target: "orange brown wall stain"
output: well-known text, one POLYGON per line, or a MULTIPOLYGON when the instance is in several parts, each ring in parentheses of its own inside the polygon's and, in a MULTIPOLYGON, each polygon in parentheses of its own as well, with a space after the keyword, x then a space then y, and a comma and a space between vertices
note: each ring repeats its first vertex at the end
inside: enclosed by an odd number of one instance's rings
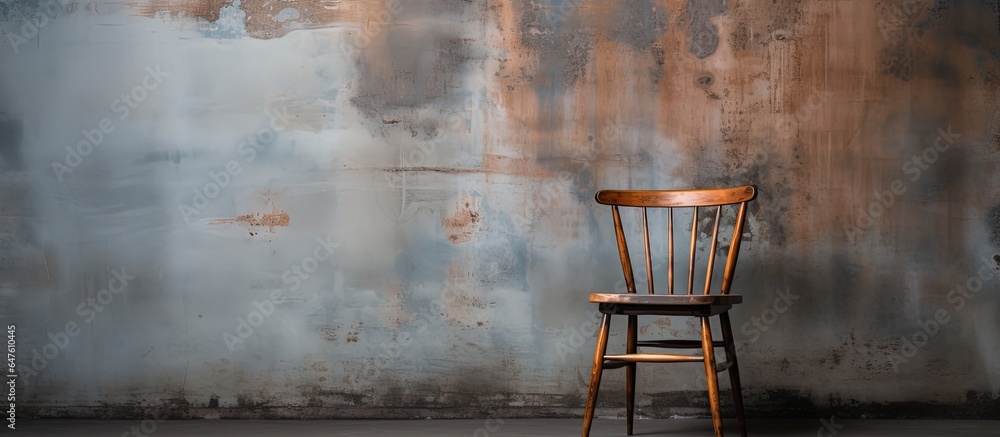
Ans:
POLYGON ((220 9, 225 6, 233 4, 232 0, 148 0, 146 1, 134 1, 129 3, 129 7, 145 16, 152 17, 164 13, 174 16, 183 16, 203 19, 209 22, 216 22, 220 17, 220 9))
POLYGON ((252 227, 268 227, 270 232, 274 232, 274 227, 287 227, 290 223, 290 215, 286 212, 282 211, 274 213, 258 213, 241 215, 235 218, 225 219, 220 219, 210 222, 211 225, 234 224, 240 224, 252 227))
MULTIPOLYGON (((644 146, 686 164, 673 175, 688 185, 755 183, 767 187, 761 201, 790 216, 782 239, 806 244, 843 236, 843 223, 851 221, 852 205, 868 203, 868 197, 902 175, 898 172, 907 156, 887 146, 891 138, 905 138, 912 126, 915 111, 975 133, 977 126, 990 125, 993 104, 975 96, 996 96, 996 83, 952 88, 932 77, 933 64, 912 64, 913 51, 946 55, 955 45, 946 46, 917 32, 918 21, 932 19, 924 9, 886 41, 878 23, 887 17, 877 2, 859 1, 779 2, 761 5, 748 1, 729 2, 727 13, 712 18, 721 39, 714 54, 702 60, 688 53, 685 17, 691 16, 684 1, 653 2, 667 11, 668 29, 649 47, 636 48, 609 38, 617 2, 584 2, 570 9, 568 18, 589 37, 586 73, 563 89, 557 89, 555 105, 540 106, 556 80, 539 67, 540 51, 524 41, 548 29, 524 28, 525 14, 540 14, 532 3, 512 1, 494 2, 493 15, 501 34, 493 43, 505 56, 497 82, 506 116, 506 130, 485 133, 485 147, 536 162, 553 155, 568 156, 581 149, 596 160, 590 177, 599 181, 612 156, 629 154, 644 146), (672 145, 632 144, 620 133, 639 132, 647 126, 672 145), (933 97, 962 102, 943 112, 933 97), (807 219, 804 212, 817 207, 830 209, 807 219), (766 168, 749 168, 761 156, 767 156, 766 168), (903 60, 885 48, 901 44, 903 60), (911 71, 912 78, 892 74, 898 68, 911 71), (611 141, 600 135, 612 131, 611 141)), ((977 70, 972 58, 948 59, 967 75, 977 70)), ((955 26, 957 17, 952 14, 940 27, 955 26)), ((485 164, 502 172, 494 160, 485 164)), ((933 136, 917 139, 929 145, 933 136)))
MULTIPOLYGON (((332 1, 312 0, 284 0, 280 2, 274 2, 263 0, 242 0, 239 7, 246 13, 247 18, 245 24, 248 35, 255 38, 264 39, 283 37, 293 28, 278 20, 279 12, 289 8, 298 11, 300 18, 290 20, 299 28, 318 28, 350 23, 360 26, 371 26, 370 19, 378 11, 385 8, 385 4, 389 1, 339 0, 332 1)), ((147 0, 145 1, 134 1, 128 4, 130 8, 145 16, 151 17, 162 14, 200 18, 213 23, 220 19, 220 8, 233 5, 233 0, 147 0)))
POLYGON ((471 240, 480 229, 483 226, 481 222, 482 218, 473 199, 467 199, 460 208, 443 219, 443 224, 449 240, 455 244, 463 243, 471 240))

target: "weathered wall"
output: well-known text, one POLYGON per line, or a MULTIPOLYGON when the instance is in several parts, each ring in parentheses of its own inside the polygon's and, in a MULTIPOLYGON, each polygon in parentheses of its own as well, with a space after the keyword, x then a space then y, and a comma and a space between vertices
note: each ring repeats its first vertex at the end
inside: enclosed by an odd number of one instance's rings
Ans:
MULTIPOLYGON (((599 188, 664 188, 754 183, 760 187, 736 284, 747 302, 734 312, 749 410, 755 415, 928 416, 999 417, 1000 366, 997 269, 1000 264, 1000 75, 1000 6, 994 1, 900 0, 654 0, 142 1, 119 3, 1 1, 0 16, 4 33, 0 71, 1 292, 3 321, 16 324, 23 405, 37 415, 225 417, 386 417, 580 414, 596 319, 585 293, 621 286, 607 210, 596 207, 591 196, 599 188)), ((640 371, 640 413, 649 416, 705 413, 698 366, 640 371)), ((608 415, 623 406, 622 374, 610 373, 601 391, 608 415)), ((647 335, 683 335, 691 325, 649 319, 641 327, 647 335)))

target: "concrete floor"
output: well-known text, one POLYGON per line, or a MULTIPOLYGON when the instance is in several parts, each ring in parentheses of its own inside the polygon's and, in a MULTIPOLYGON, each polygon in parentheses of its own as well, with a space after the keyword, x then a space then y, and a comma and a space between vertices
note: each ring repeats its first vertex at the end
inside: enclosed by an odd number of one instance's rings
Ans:
MULTIPOLYGON (((59 420, 17 421, 17 436, 107 436, 111 437, 138 436, 170 437, 179 436, 292 436, 299 437, 322 436, 422 436, 445 437, 450 436, 475 437, 580 436, 581 419, 516 419, 499 421, 491 419, 485 420, 363 421, 353 420, 319 421, 275 420, 263 421, 198 420, 194 421, 138 421, 59 420)), ((888 420, 818 420, 750 420, 749 425, 750 436, 813 436, 826 437, 835 435, 844 437, 891 436, 1000 436, 1000 421, 888 420)), ((711 422, 705 419, 677 419, 673 420, 636 420, 635 436, 712 437, 711 422)), ((595 421, 592 437, 625 436, 625 425, 623 420, 600 419, 595 421)), ((726 421, 727 436, 738 436, 734 421, 726 421)))

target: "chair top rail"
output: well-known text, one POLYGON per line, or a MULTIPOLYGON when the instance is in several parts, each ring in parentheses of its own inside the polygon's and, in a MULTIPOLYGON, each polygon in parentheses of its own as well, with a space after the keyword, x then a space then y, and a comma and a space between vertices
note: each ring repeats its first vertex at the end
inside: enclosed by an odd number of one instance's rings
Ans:
POLYGON ((595 197, 599 204, 633 207, 691 207, 714 206, 745 202, 752 200, 757 196, 757 187, 750 185, 736 187, 689 190, 604 190, 598 191, 595 197))

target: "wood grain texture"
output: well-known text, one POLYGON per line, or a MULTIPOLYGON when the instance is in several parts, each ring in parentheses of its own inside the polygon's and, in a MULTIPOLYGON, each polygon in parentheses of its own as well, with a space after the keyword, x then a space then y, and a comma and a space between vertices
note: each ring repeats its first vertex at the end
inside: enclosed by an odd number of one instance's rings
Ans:
POLYGON ((595 197, 599 204, 636 207, 695 207, 714 206, 749 201, 754 199, 757 194, 757 187, 750 185, 736 187, 709 189, 677 190, 604 190, 598 191, 595 197))
POLYGON ((729 294, 727 295, 716 294, 704 295, 671 295, 665 294, 655 295, 631 293, 592 293, 589 298, 589 302, 596 303, 627 304, 636 305, 677 306, 694 305, 732 305, 742 303, 742 295, 729 294))

